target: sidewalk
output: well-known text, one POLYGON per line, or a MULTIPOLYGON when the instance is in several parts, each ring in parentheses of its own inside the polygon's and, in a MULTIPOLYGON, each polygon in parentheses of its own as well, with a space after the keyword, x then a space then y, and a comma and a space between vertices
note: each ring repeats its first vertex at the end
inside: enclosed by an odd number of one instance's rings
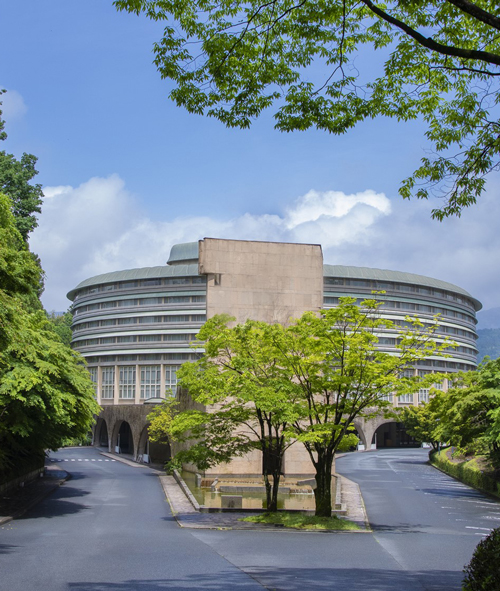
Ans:
POLYGON ((71 477, 66 471, 62 470, 56 465, 46 465, 45 477, 38 478, 28 483, 23 487, 18 487, 9 491, 0 497, 0 526, 13 520, 20 517, 50 494, 64 482, 71 477))

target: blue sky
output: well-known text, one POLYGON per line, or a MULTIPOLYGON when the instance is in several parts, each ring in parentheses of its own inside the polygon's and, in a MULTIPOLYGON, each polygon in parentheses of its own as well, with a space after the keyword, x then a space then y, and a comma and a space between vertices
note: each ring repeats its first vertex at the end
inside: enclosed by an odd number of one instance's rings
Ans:
POLYGON ((342 138, 315 131, 285 134, 273 130, 272 112, 264 115, 250 130, 229 130, 217 121, 186 113, 169 100, 170 81, 162 81, 153 64, 152 43, 161 36, 161 24, 116 11, 108 0, 19 0, 2 6, 0 87, 9 90, 3 98, 8 139, 1 148, 19 157, 24 151, 38 155, 38 179, 47 195, 39 226, 31 238, 32 249, 40 255, 47 276, 44 303, 47 309, 67 309, 66 293, 83 279, 108 270, 163 264, 173 243, 207 237, 322 242, 326 262, 403 270, 440 278, 463 286, 489 308, 499 305, 497 270, 500 251, 500 238, 496 233, 498 179, 493 177, 480 204, 460 218, 439 223, 430 219, 431 202, 404 201, 397 195, 398 183, 416 167, 426 148, 420 123, 403 124, 385 120, 366 122, 342 138))

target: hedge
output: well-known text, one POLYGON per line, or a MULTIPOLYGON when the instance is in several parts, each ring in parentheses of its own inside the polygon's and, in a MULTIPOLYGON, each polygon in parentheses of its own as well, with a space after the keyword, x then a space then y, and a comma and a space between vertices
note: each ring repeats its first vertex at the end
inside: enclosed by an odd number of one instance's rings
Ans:
POLYGON ((467 460, 455 463, 450 461, 447 456, 448 449, 444 449, 439 452, 432 451, 429 455, 430 463, 444 472, 470 486, 493 495, 500 497, 500 482, 490 474, 481 471, 478 467, 475 459, 467 460))

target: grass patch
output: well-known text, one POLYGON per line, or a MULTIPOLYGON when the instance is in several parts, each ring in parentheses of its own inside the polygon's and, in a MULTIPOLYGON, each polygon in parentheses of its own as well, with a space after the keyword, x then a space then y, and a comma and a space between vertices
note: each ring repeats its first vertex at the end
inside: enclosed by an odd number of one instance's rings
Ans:
POLYGON ((241 521, 274 525, 297 529, 318 530, 360 530, 359 526, 351 521, 334 516, 330 517, 319 517, 301 513, 283 512, 281 511, 276 513, 267 513, 252 515, 248 517, 239 519, 241 521))

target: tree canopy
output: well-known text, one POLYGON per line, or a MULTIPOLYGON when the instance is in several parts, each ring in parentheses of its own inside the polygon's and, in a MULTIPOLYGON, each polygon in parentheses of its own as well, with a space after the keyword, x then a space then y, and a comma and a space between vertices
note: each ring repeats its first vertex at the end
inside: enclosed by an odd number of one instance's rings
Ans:
POLYGON ((299 418, 299 407, 294 404, 294 389, 287 374, 278 364, 274 333, 282 331, 281 325, 270 325, 263 322, 249 320, 244 324, 229 328, 227 323, 235 319, 220 314, 208 320, 197 335, 198 340, 203 342, 205 353, 199 361, 184 364, 177 373, 183 390, 185 388, 198 407, 176 414, 172 403, 167 403, 148 416, 151 422, 149 433, 159 441, 166 433, 172 441, 189 442, 189 448, 176 454, 177 460, 196 464, 201 470, 222 463, 256 449, 262 452, 262 472, 266 489, 267 511, 277 511, 278 493, 284 453, 293 442, 286 428, 299 418))
MULTIPOLYGON (((39 173, 36 169, 37 158, 31 154, 24 153, 19 161, 14 155, 0 151, 0 192, 8 196, 12 204, 12 212, 15 218, 16 226, 24 241, 28 240, 29 235, 38 225, 36 214, 40 214, 43 196, 41 184, 31 184, 32 179, 39 173)), ((4 122, 2 118, 2 113, 0 109, 0 140, 5 140, 7 136, 4 130, 4 122)), ((6 91, 0 91, 0 96, 6 91)))
POLYGON ((144 13, 153 20, 165 22, 163 37, 154 45, 155 63, 162 77, 174 80, 175 86, 170 94, 176 103, 191 112, 215 117, 230 127, 246 127, 265 110, 273 106, 277 129, 284 131, 303 130, 313 127, 341 135, 363 120, 382 116, 404 121, 419 118, 425 120, 430 150, 413 174, 402 183, 400 193, 404 198, 437 195, 444 197, 443 206, 432 211, 435 218, 460 214, 463 208, 472 205, 484 189, 486 175, 498 167, 500 151, 498 107, 498 82, 500 74, 500 17, 494 0, 413 0, 385 3, 368 0, 271 0, 239 0, 228 2, 212 0, 114 0, 116 8, 138 14, 144 13), (367 65, 363 57, 368 53, 372 56, 367 65))
POLYGON ((99 407, 94 399, 94 388, 82 359, 78 354, 62 343, 46 316, 38 299, 38 290, 41 271, 16 227, 9 198, 0 193, 0 481, 10 477, 16 465, 30 464, 35 457, 39 462, 45 449, 57 449, 66 438, 86 436, 93 421, 93 416, 99 412, 99 407))
POLYGON ((288 326, 251 321, 229 328, 225 317, 216 317, 209 320, 197 336, 204 342, 205 353, 199 361, 183 365, 178 374, 181 386, 187 390, 198 407, 175 414, 170 404, 156 412, 163 424, 152 422, 153 428, 159 427, 180 442, 195 442, 191 450, 181 452, 181 457, 204 467, 208 458, 213 465, 220 461, 226 461, 251 449, 260 449, 263 454, 264 477, 271 476, 277 490, 283 454, 292 441, 302 443, 307 450, 316 474, 315 498, 317 515, 330 516, 332 507, 331 490, 332 465, 335 453, 350 434, 354 419, 359 416, 369 417, 391 409, 390 395, 415 391, 419 377, 405 377, 403 372, 422 358, 439 353, 448 343, 437 344, 432 337, 435 326, 426 327, 407 316, 408 328, 399 332, 397 355, 379 350, 378 341, 380 331, 395 330, 394 324, 377 314, 381 301, 370 299, 357 304, 355 298, 346 297, 334 308, 322 311, 320 315, 309 312, 288 326))
POLYGON ((467 454, 487 455, 495 467, 500 467, 500 358, 483 362, 477 370, 448 376, 450 388, 446 391, 434 390, 430 401, 420 410, 407 409, 403 417, 409 432, 421 440, 452 445, 467 454))

